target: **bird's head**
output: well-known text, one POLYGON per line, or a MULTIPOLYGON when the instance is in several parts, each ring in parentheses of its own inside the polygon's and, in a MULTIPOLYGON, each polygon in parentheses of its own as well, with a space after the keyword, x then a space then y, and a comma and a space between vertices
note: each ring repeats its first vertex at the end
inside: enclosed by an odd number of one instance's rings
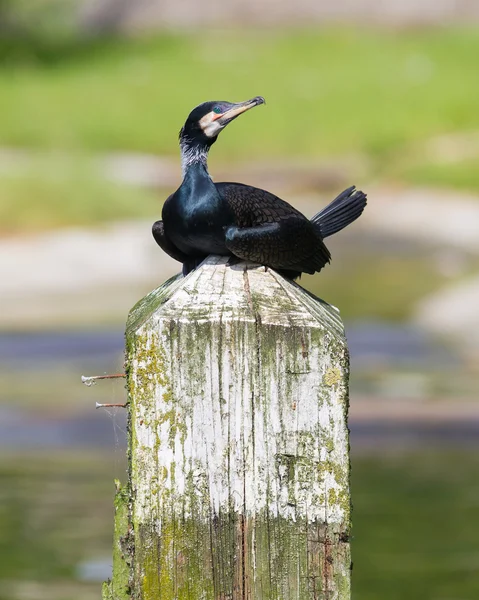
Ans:
POLYGON ((179 134, 180 143, 204 145, 209 146, 215 142, 220 132, 232 121, 237 117, 252 108, 265 103, 264 97, 258 96, 247 101, 239 103, 232 103, 224 101, 209 101, 201 104, 192 110, 179 134))

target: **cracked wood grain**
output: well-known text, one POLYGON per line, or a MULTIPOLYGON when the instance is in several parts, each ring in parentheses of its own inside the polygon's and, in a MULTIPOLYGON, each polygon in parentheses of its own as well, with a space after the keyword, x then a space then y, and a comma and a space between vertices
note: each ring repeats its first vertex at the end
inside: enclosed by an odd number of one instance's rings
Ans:
POLYGON ((242 263, 230 267, 221 257, 211 257, 185 278, 174 278, 141 300, 132 310, 127 325, 127 381, 130 402, 129 579, 131 597, 144 600, 350 600, 350 512, 347 414, 348 402, 348 352, 338 311, 269 269, 242 263))

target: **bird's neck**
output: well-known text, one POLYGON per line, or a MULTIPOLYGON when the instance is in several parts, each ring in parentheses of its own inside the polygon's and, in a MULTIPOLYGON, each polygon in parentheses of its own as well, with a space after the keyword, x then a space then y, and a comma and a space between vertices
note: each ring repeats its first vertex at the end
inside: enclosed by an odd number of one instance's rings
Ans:
POLYGON ((207 159, 210 145, 194 143, 186 139, 180 141, 181 158, 183 177, 186 177, 187 173, 193 168, 203 167, 204 171, 208 174, 207 159))

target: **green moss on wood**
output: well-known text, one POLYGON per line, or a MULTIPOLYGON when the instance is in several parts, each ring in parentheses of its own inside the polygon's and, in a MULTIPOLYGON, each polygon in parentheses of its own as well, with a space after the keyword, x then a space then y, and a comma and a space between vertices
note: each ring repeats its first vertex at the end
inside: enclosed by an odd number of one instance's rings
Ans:
POLYGON ((130 543, 129 508, 129 489, 126 487, 121 487, 120 482, 116 481, 115 510, 113 551, 113 582, 112 586, 113 600, 125 600, 130 597, 130 566, 132 561, 130 543))
POLYGON ((103 582, 102 586, 102 590, 101 594, 102 600, 115 600, 113 596, 112 589, 112 583, 110 579, 109 581, 105 582, 103 582))
MULTIPOLYGON (((133 513, 128 516, 135 530, 127 536, 134 561, 124 563, 125 570, 118 577, 130 576, 133 598, 140 600, 212 600, 240 597, 262 600, 293 598, 325 600, 331 597, 327 585, 333 585, 338 600, 349 599, 349 546, 347 541, 350 525, 349 466, 335 459, 334 437, 328 427, 318 426, 314 433, 297 432, 297 455, 278 454, 277 467, 287 482, 287 499, 294 515, 296 489, 314 480, 335 481, 313 501, 323 506, 338 507, 344 516, 342 524, 307 523, 299 517, 292 519, 270 515, 267 509, 249 520, 242 518, 231 510, 219 515, 211 513, 208 478, 197 475, 205 465, 192 462, 185 476, 184 499, 164 488, 164 481, 175 482, 175 468, 180 468, 180 456, 169 464, 170 473, 157 463, 162 447, 170 451, 186 441, 188 408, 178 393, 178 383, 171 380, 178 375, 172 367, 173 361, 187 361, 189 377, 182 383, 182 393, 187 399, 195 394, 204 394, 208 384, 205 367, 209 351, 220 357, 220 387, 223 391, 222 364, 223 348, 232 354, 242 348, 256 348, 256 360, 250 377, 265 384, 256 386, 249 409, 260 405, 266 420, 272 392, 268 387, 270 378, 274 377, 281 392, 291 403, 281 403, 281 431, 297 409, 302 398, 293 398, 294 379, 312 371, 319 373, 317 390, 319 406, 326 410, 338 401, 346 417, 348 408, 347 386, 348 360, 342 328, 337 312, 309 295, 284 299, 278 309, 284 316, 302 301, 318 319, 318 328, 294 327, 288 331, 287 351, 278 343, 281 327, 248 320, 230 328, 220 321, 209 321, 211 307, 206 303, 189 318, 188 308, 168 325, 168 308, 160 330, 147 322, 171 296, 181 282, 176 277, 144 298, 131 312, 127 327, 127 373, 131 406, 130 445, 131 467, 130 506, 136 502, 135 487, 147 467, 149 488, 145 495, 147 521, 135 522, 133 513), (137 427, 147 426, 154 443, 147 448, 138 448, 137 427), (330 361, 327 366, 312 364, 310 349, 319 346, 330 361), (319 463, 308 458, 316 452, 318 441, 328 457, 319 463), (183 502, 189 516, 178 511, 183 502), (166 435, 159 436, 160 427, 166 435)), ((250 302, 254 312, 259 312, 261 300, 253 288, 250 302)), ((268 506, 273 506, 277 499, 272 485, 267 491, 268 506)), ((290 440, 279 432, 277 442, 288 448, 290 440)), ((235 369, 242 370, 241 360, 230 353, 235 369)), ((226 400, 219 398, 220 406, 227 406, 226 400)), ((104 593, 111 593, 111 585, 104 593)))
MULTIPOLYGON (((303 520, 294 521, 280 517, 271 517, 265 510, 254 518, 244 519, 237 515, 225 514, 217 515, 213 526, 202 519, 171 521, 164 515, 160 537, 152 544, 151 530, 156 528, 156 523, 145 524, 140 528, 139 537, 144 542, 142 546, 141 567, 138 571, 139 587, 138 596, 143 600, 173 599, 178 600, 215 600, 219 598, 244 597, 264 600, 277 600, 281 598, 313 598, 325 600, 330 597, 328 575, 333 578, 336 590, 349 590, 348 545, 341 542, 336 531, 323 524, 308 524, 303 520)), ((334 596, 341 600, 349 597, 344 595, 334 596)))
POLYGON ((163 396, 163 400, 168 403, 171 399, 171 388, 169 385, 166 374, 166 358, 165 353, 159 341, 158 333, 152 332, 147 333, 142 331, 135 336, 134 347, 134 363, 132 368, 134 369, 130 382, 130 388, 133 404, 151 401, 155 394, 156 387, 160 385, 164 387, 163 396))

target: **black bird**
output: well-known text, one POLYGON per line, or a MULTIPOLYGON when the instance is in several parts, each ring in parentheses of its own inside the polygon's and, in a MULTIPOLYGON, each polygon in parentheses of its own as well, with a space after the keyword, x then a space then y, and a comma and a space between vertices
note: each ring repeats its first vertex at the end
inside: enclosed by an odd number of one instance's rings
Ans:
POLYGON ((352 187, 348 188, 310 220, 289 204, 267 191, 239 183, 214 183, 208 173, 207 158, 209 150, 221 131, 239 115, 254 107, 265 103, 265 99, 259 96, 245 102, 235 104, 223 101, 213 101, 200 104, 191 112, 179 134, 183 173, 183 183, 165 202, 162 213, 163 220, 154 223, 152 232, 157 243, 170 256, 183 263, 183 271, 185 275, 196 267, 210 254, 230 256, 268 266, 294 279, 304 273, 319 272, 332 258, 322 239, 341 230, 360 216, 366 204, 366 195, 352 187))

